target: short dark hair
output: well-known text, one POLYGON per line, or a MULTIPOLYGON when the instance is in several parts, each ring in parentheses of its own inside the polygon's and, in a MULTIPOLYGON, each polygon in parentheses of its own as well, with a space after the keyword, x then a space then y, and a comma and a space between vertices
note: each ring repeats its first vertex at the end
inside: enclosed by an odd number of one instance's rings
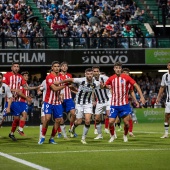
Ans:
POLYGON ((122 72, 127 71, 129 74, 130 70, 129 68, 124 68, 123 67, 122 72))
POLYGON ((20 63, 18 62, 12 62, 12 67, 15 63, 16 64, 20 65, 20 63))
POLYGON ((115 61, 114 66, 118 66, 122 67, 122 63, 120 62, 116 62, 115 61))
POLYGON ((4 77, 3 76, 3 75, 0 71, 0 76, 4 77))
POLYGON ((29 76, 29 72, 28 71, 25 71, 21 72, 22 77, 24 74, 28 74, 29 76))
POLYGON ((60 64, 59 61, 53 61, 51 65, 52 66, 55 64, 60 64))
POLYGON ((65 61, 64 61, 59 65, 61 66, 65 64, 68 66, 68 63, 65 61))
POLYGON ((98 66, 94 66, 93 65, 92 70, 97 69, 101 70, 100 69, 100 67, 98 66))
POLYGON ((87 72, 92 72, 93 71, 92 68, 88 68, 85 70, 85 74, 87 72))

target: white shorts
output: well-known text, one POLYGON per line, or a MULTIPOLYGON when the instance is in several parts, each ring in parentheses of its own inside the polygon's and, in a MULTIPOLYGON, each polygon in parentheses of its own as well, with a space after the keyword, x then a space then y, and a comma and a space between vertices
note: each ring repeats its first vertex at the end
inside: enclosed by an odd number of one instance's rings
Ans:
POLYGON ((92 104, 83 104, 85 105, 76 104, 76 108, 75 106, 76 112, 76 118, 79 118, 77 119, 82 118, 83 118, 84 114, 89 113, 89 114, 93 114, 93 112, 92 107, 93 109, 92 104))
POLYGON ((110 110, 110 100, 105 103, 99 103, 97 102, 95 110, 95 114, 106 114, 106 110, 110 110))
POLYGON ((44 116, 45 116, 44 109, 44 104, 42 104, 41 111, 41 117, 44 116))
POLYGON ((170 102, 166 102, 165 109, 165 113, 170 113, 170 102))

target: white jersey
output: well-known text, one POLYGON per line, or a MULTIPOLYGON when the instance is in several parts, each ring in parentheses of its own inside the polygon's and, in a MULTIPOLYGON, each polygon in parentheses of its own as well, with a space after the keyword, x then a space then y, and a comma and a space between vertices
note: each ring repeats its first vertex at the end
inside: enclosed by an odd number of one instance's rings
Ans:
MULTIPOLYGON (((108 102, 111 97, 111 93, 109 89, 101 89, 99 85, 95 90, 95 97, 97 98, 97 102, 100 103, 104 103, 108 102)), ((95 81, 98 81, 100 83, 101 82, 105 84, 106 80, 107 82, 108 77, 104 75, 100 75, 99 78, 100 79, 95 81)))
POLYGON ((0 113, 3 113, 1 112, 5 109, 4 108, 6 101, 7 98, 11 98, 12 96, 12 94, 10 90, 9 86, 8 86, 4 83, 2 83, 2 86, 0 88, 0 113))
POLYGON ((170 73, 165 73, 162 77, 161 86, 167 87, 166 88, 166 96, 167 94, 166 102, 170 102, 170 73))
POLYGON ((74 78, 74 83, 75 83, 79 84, 78 91, 76 95, 76 104, 85 104, 92 103, 92 94, 94 91, 96 87, 100 85, 100 82, 99 81, 95 81, 93 78, 92 83, 88 83, 86 77, 82 77, 84 78, 74 78))
POLYGON ((40 90, 43 91, 43 101, 44 101, 47 87, 46 86, 46 80, 45 80, 41 83, 40 87, 41 85, 40 90))

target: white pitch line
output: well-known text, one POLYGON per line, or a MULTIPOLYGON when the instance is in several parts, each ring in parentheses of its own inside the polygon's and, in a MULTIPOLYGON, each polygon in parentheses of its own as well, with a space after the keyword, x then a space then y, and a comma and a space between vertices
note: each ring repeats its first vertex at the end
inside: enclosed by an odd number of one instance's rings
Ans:
POLYGON ((7 154, 0 152, 0 156, 3 156, 4 157, 12 160, 20 163, 28 166, 38 170, 51 170, 49 169, 38 165, 24 160, 19 158, 17 158, 8 154, 7 154))
POLYGON ((144 149, 123 149, 107 150, 89 150, 73 151, 65 151, 49 152, 30 152, 24 153, 26 152, 22 153, 12 153, 10 154, 21 155, 36 154, 58 154, 73 153, 89 153, 94 152, 92 153, 99 152, 119 152, 123 151, 121 152, 130 151, 169 151, 170 149, 170 148, 160 149, 151 149, 148 148, 144 149))
POLYGON ((159 134, 163 134, 163 132, 152 132, 140 131, 134 131, 132 132, 141 133, 148 133, 159 134))

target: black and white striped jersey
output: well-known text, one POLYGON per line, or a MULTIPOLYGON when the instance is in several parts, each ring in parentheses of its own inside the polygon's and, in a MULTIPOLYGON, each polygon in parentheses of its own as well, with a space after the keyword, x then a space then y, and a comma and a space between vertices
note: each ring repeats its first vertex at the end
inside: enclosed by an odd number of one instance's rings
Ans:
POLYGON ((43 80, 43 81, 40 86, 40 89, 43 93, 43 101, 44 101, 47 88, 46 81, 47 80, 43 80))
POLYGON ((12 94, 9 87, 7 87, 9 86, 4 83, 2 83, 2 86, 0 88, 0 113, 2 113, 3 112, 6 101, 7 98, 11 98, 12 96, 12 94))
POLYGON ((165 73, 162 77, 161 86, 164 86, 166 89, 166 96, 167 94, 166 102, 170 102, 170 73, 165 73))
POLYGON ((86 77, 82 77, 84 78, 74 78, 74 83, 78 84, 79 85, 77 94, 76 95, 76 104, 85 104, 92 103, 92 94, 94 91, 96 87, 100 86, 100 82, 99 81, 95 81, 95 79, 93 79, 91 83, 88 83, 86 77))
MULTIPOLYGON (((101 89, 99 85, 95 90, 95 96, 97 99, 98 103, 106 103, 111 97, 111 93, 109 89, 101 89)), ((98 80, 95 80, 101 82, 105 84, 106 80, 107 82, 108 77, 104 75, 100 75, 98 80)))

